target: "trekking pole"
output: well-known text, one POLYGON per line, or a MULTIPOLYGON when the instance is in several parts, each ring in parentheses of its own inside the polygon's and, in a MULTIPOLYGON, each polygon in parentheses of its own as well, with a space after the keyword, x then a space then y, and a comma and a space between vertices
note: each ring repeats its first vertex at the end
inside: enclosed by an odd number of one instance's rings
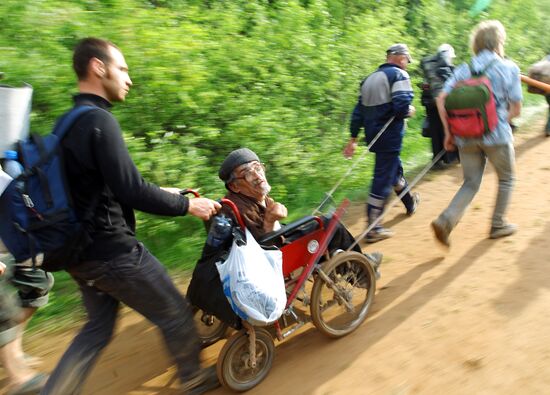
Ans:
POLYGON ((318 207, 313 211, 312 215, 318 213, 322 206, 330 199, 332 199, 332 195, 340 185, 349 175, 357 165, 360 161, 361 162, 366 155, 374 144, 395 118, 393 115, 384 125, 381 129, 367 146, 367 148, 348 170, 345 174, 328 193, 325 194, 325 197, 318 207))
POLYGON ((358 243, 362 239, 377 225, 380 223, 384 215, 407 193, 411 190, 413 186, 417 184, 420 179, 438 162, 445 153, 445 149, 442 149, 432 160, 413 180, 405 189, 401 191, 397 197, 389 204, 385 207, 380 216, 375 219, 365 230, 360 236, 356 238, 354 242, 347 250, 348 251, 352 250, 358 243))

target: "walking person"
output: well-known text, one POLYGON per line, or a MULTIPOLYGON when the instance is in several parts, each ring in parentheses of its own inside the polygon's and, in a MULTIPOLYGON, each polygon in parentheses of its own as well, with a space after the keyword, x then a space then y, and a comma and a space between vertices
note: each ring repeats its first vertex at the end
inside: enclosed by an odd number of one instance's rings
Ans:
MULTIPOLYGON (((547 84, 550 84, 550 54, 546 56, 538 62, 532 65, 529 69, 529 77, 547 84)), ((550 94, 549 94, 542 90, 533 86, 529 85, 528 88, 528 93, 540 94, 545 95, 546 100, 549 106, 548 113, 548 117, 547 122, 545 128, 545 133, 546 137, 550 137, 550 94)))
MULTIPOLYGON (((421 63, 424 76, 424 81, 422 85, 422 90, 421 101, 426 110, 425 128, 431 140, 432 150, 434 159, 444 148, 444 141, 445 135, 435 100, 439 94, 445 82, 452 74, 454 69, 453 60, 456 57, 454 49, 451 45, 446 43, 439 46, 437 50, 437 54, 422 59, 421 63)), ((451 164, 457 161, 458 157, 455 151, 446 152, 438 162, 434 164, 433 169, 443 169, 447 165, 451 164)))
MULTIPOLYGON (((403 44, 396 44, 387 49, 386 63, 382 64, 375 72, 371 74, 361 83, 359 98, 352 115, 350 126, 351 138, 344 150, 344 156, 348 158, 352 156, 357 145, 357 136, 363 126, 367 145, 371 142, 377 134, 392 117, 394 118, 387 128, 370 149, 376 155, 374 174, 372 180, 370 193, 367 204, 367 213, 368 223, 372 224, 382 213, 392 189, 399 195, 408 185, 404 176, 400 156, 405 129, 405 119, 415 115, 416 110, 411 104, 414 96, 409 76, 406 70, 412 59, 407 46, 403 44)), ((379 224, 367 233, 365 239, 369 244, 391 237, 393 232, 379 224)), ((408 215, 415 214, 419 201, 419 194, 408 192, 401 198, 408 215)))
POLYGON ((88 320, 60 360, 41 393, 49 395, 62 395, 79 394, 100 353, 112 338, 119 307, 123 303, 140 313, 159 328, 167 348, 176 365, 184 394, 199 394, 219 385, 214 372, 200 370, 199 344, 189 304, 176 287, 160 262, 136 239, 134 209, 158 215, 181 216, 188 214, 207 220, 221 208, 218 203, 206 198, 187 199, 174 188, 161 188, 144 180, 131 159, 123 139, 119 124, 109 111, 113 102, 124 101, 132 84, 123 54, 113 43, 95 38, 85 38, 78 43, 73 53, 73 66, 78 78, 79 93, 74 98, 75 106, 86 105, 96 107, 77 120, 61 143, 67 180, 78 218, 88 218, 87 209, 95 207, 91 222, 90 242, 80 255, 78 263, 69 266, 67 270, 79 285, 88 320))
POLYGON ((454 75, 449 78, 436 101, 445 131, 445 150, 452 151, 458 149, 462 165, 464 182, 448 206, 431 224, 437 240, 446 246, 450 245, 449 236, 479 189, 486 164, 487 159, 494 165, 498 178, 498 191, 494 209, 489 237, 494 239, 511 235, 517 230, 517 226, 506 221, 505 214, 513 190, 515 157, 512 132, 510 124, 511 120, 520 115, 521 109, 522 93, 518 66, 511 61, 504 58, 504 48, 506 33, 502 24, 495 20, 480 22, 471 34, 471 48, 474 55, 471 60, 471 66, 474 72, 484 71, 491 83, 495 100, 498 120, 496 128, 490 133, 486 133, 480 138, 461 138, 450 133, 444 101, 457 82, 472 77, 469 65, 463 64, 456 68, 454 75))
MULTIPOLYGON (((23 332, 22 321, 29 316, 20 310, 20 302, 13 291, 10 287, 11 270, 13 270, 12 259, 4 248, 3 244, 0 240, 0 366, 2 366, 7 376, 6 391, 6 395, 38 394, 40 390, 44 385, 47 379, 47 375, 38 372, 34 370, 33 365, 23 353, 21 347, 21 340, 23 332)), ((44 303, 48 300, 43 299, 44 303)))

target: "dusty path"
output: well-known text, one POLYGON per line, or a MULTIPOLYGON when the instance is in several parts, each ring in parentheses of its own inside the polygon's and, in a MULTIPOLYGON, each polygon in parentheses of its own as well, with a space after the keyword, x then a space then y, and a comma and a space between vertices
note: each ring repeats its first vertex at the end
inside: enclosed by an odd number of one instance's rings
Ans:
MULTIPOLYGON (((414 218, 406 218, 399 204, 388 214, 386 223, 396 231, 396 237, 366 248, 382 251, 385 256, 374 307, 366 323, 348 337, 338 340, 327 339, 312 327, 278 345, 274 366, 266 380, 249 393, 254 394, 488 394, 550 394, 550 275, 549 264, 550 204, 550 139, 542 136, 542 114, 534 125, 524 126, 516 138, 518 180, 508 219, 521 227, 516 236, 499 240, 487 240, 496 188, 495 175, 491 168, 486 174, 481 190, 452 236, 452 248, 448 252, 440 249, 432 237, 429 224, 451 199, 461 180, 460 167, 429 175, 416 189, 422 194, 422 204, 414 218)), ((169 365, 156 331, 135 314, 125 312, 114 341, 105 352, 86 384, 86 395, 139 394, 175 394, 174 371, 169 365)), ((56 337, 40 338, 35 334, 27 340, 29 351, 45 358, 42 369, 51 370, 74 333, 70 332, 56 337)), ((357 206, 349 213, 347 223, 355 234, 361 233, 363 206, 357 206)), ((214 363, 220 343, 205 350, 206 364, 214 363)), ((228 393, 221 388, 211 394, 228 393)))

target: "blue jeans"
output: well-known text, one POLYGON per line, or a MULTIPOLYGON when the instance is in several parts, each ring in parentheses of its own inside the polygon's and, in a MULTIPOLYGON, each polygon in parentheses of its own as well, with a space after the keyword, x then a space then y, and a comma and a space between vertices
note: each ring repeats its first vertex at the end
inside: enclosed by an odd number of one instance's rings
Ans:
POLYGON ((196 376, 200 367, 199 355, 200 351, 198 339, 189 304, 174 285, 163 266, 140 242, 128 253, 117 257, 109 261, 91 261, 82 263, 68 270, 79 285, 88 317, 88 321, 69 347, 52 373, 41 394, 64 395, 80 394, 86 378, 104 347, 110 342, 121 302, 137 311, 159 328, 169 351, 176 363, 180 380, 184 382, 196 376))
POLYGON ((447 222, 451 229, 455 227, 478 191, 481 183, 487 160, 488 159, 493 165, 498 177, 498 191, 492 219, 492 226, 496 228, 506 225, 505 213, 513 190, 514 180, 515 150, 512 143, 501 145, 488 146, 481 143, 475 143, 459 148, 464 180, 462 185, 447 208, 439 215, 447 222))

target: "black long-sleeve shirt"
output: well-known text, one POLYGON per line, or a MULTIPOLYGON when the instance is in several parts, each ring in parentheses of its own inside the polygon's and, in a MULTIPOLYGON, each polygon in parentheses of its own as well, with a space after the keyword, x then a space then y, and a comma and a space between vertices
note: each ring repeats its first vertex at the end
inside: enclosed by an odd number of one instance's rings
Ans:
POLYGON ((111 104, 101 97, 91 94, 79 94, 74 97, 75 105, 88 105, 98 107, 81 116, 75 123, 62 142, 67 179, 77 216, 82 220, 96 203, 92 218, 93 230, 91 234, 93 242, 81 255, 81 261, 92 260, 107 260, 129 251, 136 245, 134 209, 158 215, 175 216, 183 215, 187 213, 189 203, 187 198, 164 191, 154 184, 145 181, 131 159, 118 122, 109 111, 111 104))

